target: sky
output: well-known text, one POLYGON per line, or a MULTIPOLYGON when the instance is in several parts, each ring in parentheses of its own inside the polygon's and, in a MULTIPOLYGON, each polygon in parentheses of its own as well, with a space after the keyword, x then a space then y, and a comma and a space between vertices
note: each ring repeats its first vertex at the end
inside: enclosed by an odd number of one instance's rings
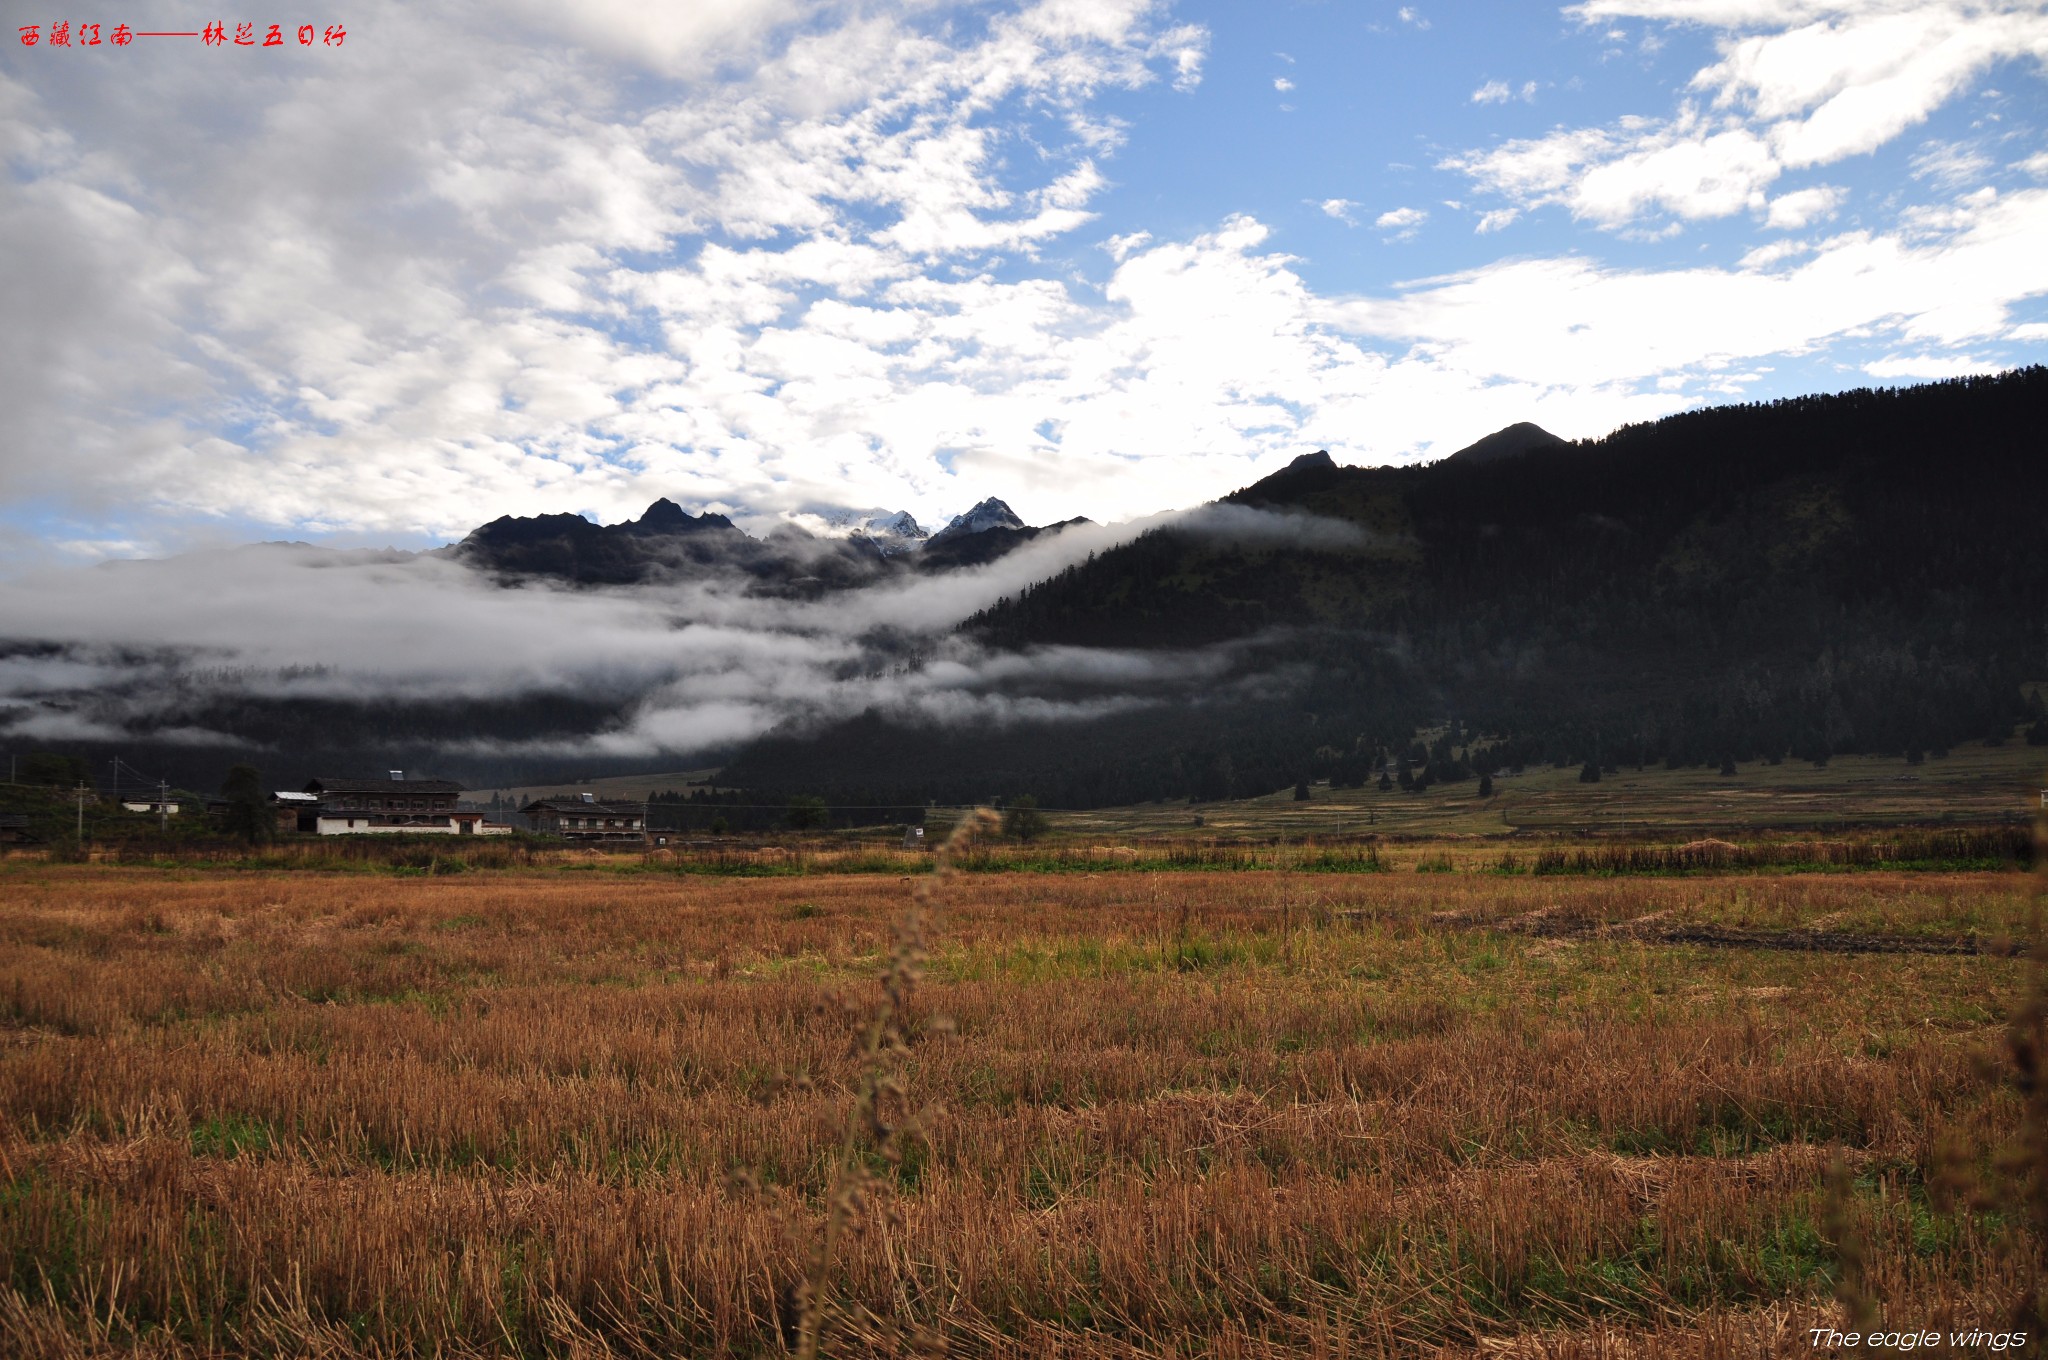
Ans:
POLYGON ((56 12, 11 0, 1 73, 0 278, 0 562, 13 571, 262 540, 422 548, 498 515, 575 511, 612 523, 662 496, 758 524, 823 506, 907 509, 930 526, 992 494, 1033 522, 1122 519, 1208 500, 1320 447, 1351 464, 1428 460, 1518 419, 1576 438, 1694 406, 1992 370, 2048 358, 2048 151, 2043 138, 2048 6, 2004 0, 1592 0, 1576 5, 1106 0, 703 0, 702 4, 354 3, 330 13, 233 15, 173 1, 149 5, 150 32, 224 24, 225 43, 176 36, 53 46, 56 12))
MULTIPOLYGON (((226 749, 242 739, 193 719, 239 697, 606 696, 617 715, 597 729, 486 756, 687 761, 769 731, 879 710, 909 721, 982 723, 1086 716, 1105 706, 1190 701, 1220 684, 1230 657, 1064 649, 991 654, 951 630, 999 596, 1322 448, 1355 465, 1432 460, 1516 420, 1578 438, 1697 406, 1939 378, 2048 360, 2048 0, 1590 0, 1574 5, 1180 0, 739 0, 356 4, 324 14, 231 15, 170 0, 99 25, 9 0, 0 65, 0 745, 147 740, 226 749), (617 523, 663 496, 760 531, 834 507, 909 511, 928 527, 995 495, 1032 523, 1093 519, 982 569, 880 584, 819 603, 766 599, 728 580, 597 590, 500 583, 447 558, 418 555, 498 516, 571 511, 617 523)), ((1313 539, 1317 525, 1220 522, 1208 510, 1173 521, 1193 530, 1313 539)))

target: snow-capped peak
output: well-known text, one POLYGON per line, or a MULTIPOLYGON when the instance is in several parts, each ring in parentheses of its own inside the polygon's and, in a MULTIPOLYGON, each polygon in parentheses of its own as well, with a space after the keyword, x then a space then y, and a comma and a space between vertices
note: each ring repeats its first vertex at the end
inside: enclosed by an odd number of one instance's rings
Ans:
POLYGON ((993 529, 1021 529, 1027 527, 1008 505, 1000 499, 990 497, 963 514, 956 516, 942 529, 931 536, 929 542, 936 542, 946 539, 993 529))
POLYGON ((789 522, 822 538, 860 538, 871 542, 882 555, 889 556, 916 549, 927 540, 927 533, 909 512, 839 507, 820 507, 785 516, 789 522))

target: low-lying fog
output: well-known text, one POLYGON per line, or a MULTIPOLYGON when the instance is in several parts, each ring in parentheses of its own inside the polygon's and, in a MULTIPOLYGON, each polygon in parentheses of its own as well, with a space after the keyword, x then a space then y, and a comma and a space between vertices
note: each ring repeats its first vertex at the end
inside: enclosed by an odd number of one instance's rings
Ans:
POLYGON ((738 579, 594 589, 533 582, 509 585, 444 556, 272 544, 50 572, 0 585, 0 734, 18 744, 147 740, 201 746, 246 745, 250 735, 194 721, 194 713, 232 711, 235 701, 321 700, 381 707, 562 695, 607 714, 586 731, 517 740, 451 730, 443 749, 480 755, 686 756, 730 747, 784 723, 814 724, 874 709, 917 721, 984 724, 1079 717, 1168 699, 1223 676, 1232 654, 1068 648, 992 652, 954 633, 967 616, 1081 559, 1162 525, 1251 547, 1282 542, 1341 550, 1361 542, 1356 526, 1232 506, 1106 527, 1083 523, 1043 536, 994 563, 933 576, 910 575, 807 602, 760 597, 738 579))

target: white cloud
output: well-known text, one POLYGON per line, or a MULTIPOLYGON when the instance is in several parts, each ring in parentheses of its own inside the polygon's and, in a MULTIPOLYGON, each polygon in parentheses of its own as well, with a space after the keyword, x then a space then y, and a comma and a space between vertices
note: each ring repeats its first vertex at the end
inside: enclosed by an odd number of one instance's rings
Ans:
MULTIPOLYGON (((658 14, 616 4, 526 8, 482 30, 465 9, 399 8, 386 1, 362 12, 348 47, 281 80, 225 86, 193 69, 139 84, 104 75, 0 81, 0 143, 14 148, 15 190, 0 211, 0 247, 51 266, 0 277, 0 303, 17 322, 0 345, 0 393, 11 413, 0 447, 0 491, 200 520, 228 516, 307 531, 450 536, 495 513, 579 508, 617 518, 660 494, 769 509, 863 489, 930 513, 961 498, 932 451, 980 443, 969 395, 1000 376, 947 353, 974 349, 955 297, 903 286, 938 267, 980 272, 994 255, 1022 258, 1089 221, 1120 132, 1088 109, 1098 91, 1198 82, 1208 37, 1197 25, 1166 25, 1155 0, 1028 3, 956 41, 947 22, 875 7, 733 0, 658 14), (1025 127, 1039 153, 1035 184, 1013 153, 1025 127), (616 62, 641 65, 681 83, 624 80, 616 62), (859 415, 888 389, 878 423, 859 415)), ((984 289, 983 320, 1025 330, 1076 314, 1057 283, 984 289)))
POLYGON ((1322 201, 1318 206, 1325 215, 1342 221, 1349 225, 1356 225, 1355 211, 1360 205, 1354 201, 1342 198, 1330 198, 1322 201))
POLYGON ((1394 17, 1398 19, 1405 24, 1412 24, 1418 28, 1429 28, 1429 20, 1423 18, 1421 13, 1412 6, 1404 5, 1394 11, 1394 17))
MULTIPOLYGON (((1621 15, 1723 29, 1719 60, 1695 72, 1688 85, 1694 95, 1666 117, 1628 116, 1605 128, 1570 128, 1444 159, 1442 167, 1463 171, 1516 207, 1563 204, 1577 217, 1615 228, 1652 213, 1692 220, 1762 209, 1769 185, 1788 170, 1832 164, 1883 146, 1926 119, 2001 59, 2048 60, 2048 10, 2022 0, 1790 0, 1603 0, 1566 11, 1590 26, 1621 15)), ((1473 96, 1505 100, 1507 86, 1494 81, 1473 96)), ((1935 169, 1971 174, 1979 168, 1951 159, 1935 169)))
POLYGON ((1499 80, 1489 80, 1471 93, 1470 102, 1483 104, 1504 103, 1516 99, 1533 103, 1539 87, 1536 81, 1525 81, 1518 90, 1499 80))
POLYGON ((1385 212, 1375 219, 1374 227, 1390 233, 1389 240, 1402 241, 1413 239, 1429 217, 1427 210, 1413 207, 1404 207, 1385 212))
POLYGON ((1957 346, 2002 335, 2016 302, 2048 292, 2048 260, 2035 244, 2048 229, 2048 189, 2002 197, 1946 236, 1932 239, 1854 232, 1820 243, 1798 267, 1769 271, 1702 268, 1658 271, 1607 270, 1583 259, 1515 260, 1430 281, 1399 297, 1333 304, 1326 316, 1334 327, 1411 342, 1414 356, 1477 385, 1492 374, 1544 390, 1585 383, 1589 373, 1621 386, 1684 373, 1697 380, 1767 356, 1804 354, 1847 333, 1889 335, 1910 346, 1957 346))
POLYGON ((1277 92, 1285 93, 1296 89, 1294 81, 1284 77, 1278 77, 1273 80, 1273 87, 1277 92))
POLYGON ((1994 161, 1979 148, 1955 142, 1932 140, 1924 144, 1911 160, 1912 174, 1915 179, 1927 180, 1939 188, 1952 191, 1984 178, 1993 167, 1994 161))
POLYGON ((721 60, 729 60, 755 50, 776 26, 800 15, 805 7, 796 0, 704 0, 690 5, 650 7, 619 0, 584 0, 568 7, 539 0, 517 0, 508 8, 536 28, 600 52, 615 60, 643 65, 670 77, 701 75, 721 60))
POLYGON ((1553 133, 1541 138, 1511 141, 1491 151, 1446 159, 1444 167, 1468 172, 1483 188, 1505 195, 1524 207, 1563 202, 1575 216, 1613 227, 1657 210, 1688 219, 1719 217, 1764 206, 1764 188, 1781 172, 1765 141, 1740 126, 1710 131, 1711 121, 1690 107, 1669 125, 1652 126, 1641 120, 1626 120, 1618 131, 1591 129, 1553 133))
POLYGON ((1815 222, 1833 218, 1846 198, 1847 190, 1837 186, 1822 185, 1781 195, 1769 201, 1765 225, 1771 229, 1796 230, 1815 222))
POLYGON ((1481 216, 1475 228, 1476 234, 1489 234, 1504 229, 1520 217, 1520 210, 1513 208, 1504 208, 1486 211, 1481 216))
POLYGON ((1113 235, 1105 240, 1103 246, 1115 260, 1120 261, 1133 251, 1146 245, 1153 239, 1151 233, 1142 231, 1118 235, 1113 235))
POLYGON ((1903 233, 1910 238, 1938 239, 1974 226, 1998 201, 1997 191, 1989 185, 1942 204, 1914 205, 1900 214, 1900 223, 1903 233))
POLYGON ((1745 253, 1738 262, 1738 268, 1746 270, 1767 269, 1786 260, 1811 252, 1815 248, 1811 242, 1793 239, 1783 239, 1753 249, 1745 253))
POLYGON ((1949 356, 1935 355, 1893 355, 1863 365, 1863 369, 1873 377, 1921 381, 1945 379, 2000 370, 2006 365, 1982 361, 1968 355, 1949 356))
POLYGON ((1998 59, 2048 55, 2048 15, 2032 4, 1960 4, 1931 1, 1905 5, 1844 5, 1831 16, 1785 31, 1742 38, 1726 48, 1722 61, 1695 74, 1693 87, 1714 92, 1717 105, 1747 107, 1755 118, 1770 125, 1771 138, 1784 163, 1793 168, 1832 162, 1877 148, 1924 119, 1998 59))

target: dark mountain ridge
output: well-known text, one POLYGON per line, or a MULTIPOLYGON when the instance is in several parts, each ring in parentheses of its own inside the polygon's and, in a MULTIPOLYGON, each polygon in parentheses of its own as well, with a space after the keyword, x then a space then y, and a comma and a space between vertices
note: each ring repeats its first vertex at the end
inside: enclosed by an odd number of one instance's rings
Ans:
POLYGON ((445 552, 454 558, 506 578, 545 577, 586 586, 625 585, 723 576, 743 580, 759 594, 810 595, 859 587, 900 573, 945 571, 992 562, 1043 533, 1086 521, 1077 519, 1042 527, 1026 526, 1003 501, 988 499, 915 546, 887 545, 860 531, 841 537, 819 537, 793 525, 780 526, 759 539, 742 531, 726 516, 708 512, 694 516, 666 498, 660 498, 636 520, 606 526, 572 513, 501 517, 480 527, 445 552))
POLYGON ((1568 442, 1529 422, 1518 422, 1482 438, 1450 455, 1446 461, 1455 460, 1467 465, 1493 461, 1561 446, 1568 442))
POLYGON ((1028 791, 1060 805, 1267 791, 1313 774, 1353 777, 1408 748, 1416 728, 1449 722, 1473 737, 1435 767, 1451 771, 1477 760, 1695 764, 1732 759, 1825 759, 1831 751, 1910 751, 2007 731, 2031 709, 2021 684, 2048 676, 2048 562, 2039 551, 2048 476, 2038 434, 2048 416, 2048 368, 1897 390, 1868 390, 1693 412, 1570 444, 1521 434, 1420 467, 1345 468, 1318 452, 1224 500, 1349 531, 1250 544, 1171 524, 1080 563, 967 620, 962 632, 1000 650, 1057 646, 1176 652, 1230 645, 1243 700, 1214 683, 1145 712, 1086 724, 966 733, 900 728, 881 715, 816 734, 784 733, 744 751, 724 777, 762 787, 854 788, 894 800, 1028 791), (878 785, 872 749, 884 748, 913 779, 878 785))
MULTIPOLYGON (((1677 628, 1785 610, 1788 591, 1852 608, 1881 602, 1905 612, 1959 608, 2002 615, 2041 601, 2042 567, 2007 555, 2035 532, 2048 465, 2034 453, 2038 424, 2048 413, 2048 368, 1902 390, 1866 391, 1688 413, 1588 440, 1475 463, 1454 458, 1416 467, 1343 467, 1316 453, 1225 498, 1227 503, 1334 519, 1372 531, 1367 546, 1352 550, 1214 548, 1199 535, 1169 525, 1075 567, 968 621, 966 630, 1008 647, 1056 643, 1178 646, 1245 634, 1275 625, 1406 626, 1453 605, 1495 615, 1511 609, 1542 617, 1581 613, 1589 601, 1631 597, 1677 628)), ((1627 628, 1657 625, 1632 615, 1627 628)))

